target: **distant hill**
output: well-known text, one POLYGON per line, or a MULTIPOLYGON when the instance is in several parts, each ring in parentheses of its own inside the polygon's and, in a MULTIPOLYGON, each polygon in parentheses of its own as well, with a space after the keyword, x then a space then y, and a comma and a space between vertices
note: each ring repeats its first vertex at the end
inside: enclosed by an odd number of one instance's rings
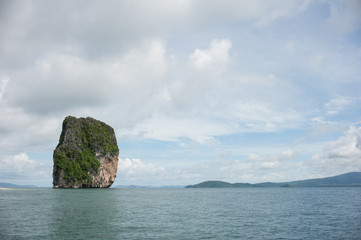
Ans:
POLYGON ((5 188, 37 188, 37 186, 33 185, 18 185, 10 183, 6 183, 0 182, 0 187, 5 188))
POLYGON ((253 187, 361 187, 361 172, 351 172, 348 173, 331 177, 313 179, 297 181, 277 183, 269 182, 259 183, 255 184, 245 183, 230 183, 222 181, 208 181, 193 185, 186 186, 186 188, 230 188, 253 187))
POLYGON ((252 187, 252 184, 248 183, 230 183, 222 181, 208 181, 197 184, 186 186, 186 188, 233 188, 248 187, 252 187))
POLYGON ((113 188, 129 188, 133 189, 138 188, 142 189, 149 188, 183 188, 186 186, 182 185, 172 185, 158 186, 154 186, 148 185, 148 186, 132 185, 117 185, 115 186, 110 187, 113 188))

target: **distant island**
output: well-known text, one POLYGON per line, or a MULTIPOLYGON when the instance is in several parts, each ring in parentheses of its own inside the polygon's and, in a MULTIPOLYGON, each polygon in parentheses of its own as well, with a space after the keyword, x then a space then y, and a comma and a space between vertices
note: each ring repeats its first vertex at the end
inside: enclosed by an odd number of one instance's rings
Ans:
MULTIPOLYGON (((185 186, 180 185, 158 186, 151 186, 121 185, 112 186, 112 188, 172 188, 253 188, 276 187, 361 187, 361 172, 352 172, 348 173, 330 177, 313 179, 279 183, 267 182, 253 184, 247 183, 230 183, 222 181, 206 181, 198 184, 185 186)), ((34 185, 18 185, 10 183, 0 182, 0 188, 38 188, 34 185)))
POLYGON ((149 185, 143 186, 145 185, 115 185, 117 186, 113 186, 110 188, 127 189, 167 189, 171 188, 172 189, 179 188, 183 188, 186 186, 184 185, 163 185, 159 186, 149 185))
POLYGON ((275 183, 271 182, 266 182, 254 184, 246 183, 230 183, 222 181, 206 181, 198 184, 185 186, 187 188, 241 188, 254 187, 252 188, 259 187, 361 187, 361 172, 352 172, 330 177, 313 179, 296 181, 288 182, 275 183))

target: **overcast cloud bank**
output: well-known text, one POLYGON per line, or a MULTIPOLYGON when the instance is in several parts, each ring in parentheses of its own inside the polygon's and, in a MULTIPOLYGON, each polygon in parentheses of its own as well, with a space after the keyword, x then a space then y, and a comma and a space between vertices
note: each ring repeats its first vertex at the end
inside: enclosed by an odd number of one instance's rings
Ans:
POLYGON ((215 179, 237 182, 283 181, 326 176, 352 171, 361 171, 360 139, 361 41, 361 5, 359 1, 254 1, 250 2, 230 1, 111 1, 107 2, 69 1, 1 1, 0 6, 0 172, 1 180, 20 184, 32 181, 39 185, 51 185, 52 151, 56 146, 64 117, 68 115, 91 116, 108 123, 115 129, 121 150, 117 184, 165 185, 172 184, 189 184, 204 180, 215 179))

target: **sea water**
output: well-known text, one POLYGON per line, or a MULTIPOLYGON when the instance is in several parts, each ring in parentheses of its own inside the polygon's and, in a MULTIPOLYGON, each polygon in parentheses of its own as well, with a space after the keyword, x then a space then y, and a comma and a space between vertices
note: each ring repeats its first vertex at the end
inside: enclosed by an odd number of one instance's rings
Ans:
POLYGON ((0 240, 21 239, 57 239, 61 240, 118 239, 361 239, 361 188, 249 188, 227 189, 44 189, 18 189, 0 190, 0 240))

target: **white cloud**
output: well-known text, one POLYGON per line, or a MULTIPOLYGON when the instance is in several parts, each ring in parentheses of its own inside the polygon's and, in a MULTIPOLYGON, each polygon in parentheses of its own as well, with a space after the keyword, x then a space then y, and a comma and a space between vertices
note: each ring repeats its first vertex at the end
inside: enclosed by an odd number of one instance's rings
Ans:
POLYGON ((236 101, 232 106, 233 110, 232 115, 238 119, 246 123, 246 126, 252 131, 262 131, 267 132, 274 131, 282 125, 285 127, 289 127, 288 124, 293 125, 293 124, 297 125, 302 118, 299 113, 291 110, 287 112, 277 109, 277 106, 270 104, 266 102, 259 102, 249 101, 236 101))
POLYGON ((297 156, 298 155, 297 152, 296 152, 291 149, 286 149, 288 150, 283 151, 281 155, 282 156, 281 159, 291 159, 297 156))
MULTIPOLYGON (((34 129, 49 129, 48 135, 53 134, 54 146, 62 120, 66 115, 87 116, 99 117, 104 121, 114 124, 120 139, 128 137, 137 137, 171 141, 177 141, 181 138, 188 138, 201 143, 208 143, 214 141, 214 136, 226 135, 235 133, 253 131, 276 131, 277 129, 298 126, 302 115, 289 107, 283 108, 283 102, 290 103, 287 93, 285 99, 278 97, 277 92, 292 92, 292 85, 283 83, 284 81, 271 74, 251 74, 235 71, 235 77, 226 76, 221 79, 201 72, 186 76, 182 79, 173 76, 178 72, 190 72, 189 65, 175 62, 170 68, 164 41, 152 40, 135 49, 130 49, 122 58, 109 58, 94 62, 76 55, 51 54, 39 60, 31 67, 11 74, 4 93, 6 103, 2 109, 11 118, 18 116, 27 125, 26 129, 29 137, 33 134, 45 142, 49 140, 34 129), (48 122, 40 120, 43 116, 47 118, 48 122), (40 124, 47 124, 48 128, 44 128, 40 124), (175 73, 168 73, 178 67, 175 73)), ((212 40, 210 50, 199 50, 197 57, 208 54, 211 58, 197 67, 201 68, 214 65, 212 72, 218 67, 222 68, 231 61, 228 51, 231 46, 230 38, 221 40, 212 40)), ((4 130, 13 124, 6 120, 3 125, 4 130)), ((17 137, 23 140, 28 138, 17 132, 17 137)), ((19 140, 14 142, 20 144, 19 140)))
POLYGON ((0 98, 1 100, 4 93, 9 80, 8 78, 4 78, 6 79, 1 79, 0 82, 0 98))
POLYGON ((128 184, 142 184, 148 185, 155 184, 159 184, 160 180, 165 174, 165 168, 157 166, 151 163, 145 163, 138 159, 134 159, 127 158, 123 159, 119 159, 118 165, 117 178, 117 184, 123 185, 125 181, 127 185, 128 184))
POLYGON ((325 104, 325 108, 327 112, 328 115, 334 115, 338 114, 343 111, 348 107, 356 102, 357 99, 351 97, 345 96, 337 96, 329 101, 325 104))
POLYGON ((151 163, 144 163, 139 159, 132 159, 127 158, 123 159, 119 159, 118 168, 118 172, 122 174, 124 174, 128 176, 138 176, 142 174, 156 174, 160 171, 164 171, 164 167, 156 167, 151 163))
POLYGON ((194 68, 198 70, 198 71, 202 71, 219 72, 223 70, 231 60, 229 53, 230 48, 231 50, 232 42, 228 39, 213 39, 210 44, 210 48, 206 50, 195 49, 195 51, 190 55, 189 59, 194 68))
POLYGON ((213 138, 213 136, 226 134, 233 132, 232 126, 228 126, 225 124, 210 121, 206 120, 194 119, 186 119, 188 118, 176 119, 171 117, 167 117, 163 115, 154 115, 153 117, 137 124, 131 131, 124 129, 120 130, 120 135, 129 136, 141 137, 166 141, 176 141, 180 138, 186 137, 198 142, 203 143, 210 142, 213 138))
POLYGON ((51 171, 43 164, 29 158, 29 156, 25 153, 20 153, 15 155, 7 156, 0 158, 0 176, 1 181, 19 181, 25 183, 29 180, 39 179, 43 178, 47 178, 51 175, 51 171))
POLYGON ((281 153, 270 155, 266 155, 250 154, 247 158, 236 160, 228 160, 224 159, 214 160, 206 160, 195 163, 189 163, 177 168, 157 166, 151 163, 145 163, 139 159, 120 159, 117 177, 117 184, 136 184, 143 183, 159 185, 165 185, 192 184, 203 181, 210 180, 222 180, 232 182, 245 182, 256 183, 264 181, 280 181, 297 180, 303 176, 300 173, 304 171, 304 167, 297 161, 293 161, 299 154, 291 149, 287 149, 281 153))
POLYGON ((177 141, 182 138, 187 138, 200 143, 208 143, 214 139, 214 137, 219 136, 234 134, 242 132, 271 132, 279 130, 281 128, 289 128, 298 124, 301 118, 298 113, 289 113, 277 112, 277 110, 272 110, 272 106, 267 107, 267 103, 240 103, 235 101, 225 108, 219 108, 213 109, 208 106, 197 103, 191 106, 188 113, 177 117, 177 113, 165 115, 163 114, 154 114, 150 117, 140 121, 131 128, 121 128, 118 132, 120 138, 136 137, 161 140, 166 141, 177 141), (209 112, 193 115, 193 111, 202 111, 202 108, 208 108, 209 112))
POLYGON ((324 148, 323 152, 315 154, 307 163, 310 166, 320 171, 336 174, 352 171, 361 171, 361 128, 356 128, 355 126, 351 126, 338 140, 330 143, 324 148))
MULTIPOLYGON (((132 119, 131 123, 120 127, 118 132, 121 138, 134 137, 141 137, 169 141, 176 141, 182 138, 189 138, 198 142, 209 142, 216 136, 232 134, 242 132, 270 132, 285 128, 295 127, 302 122, 303 115, 292 108, 292 104, 294 100, 292 84, 288 83, 272 74, 243 73, 238 70, 227 76, 218 75, 223 67, 231 61, 228 51, 231 42, 228 38, 221 40, 212 40, 210 49, 204 50, 195 50, 191 55, 190 60, 198 70, 194 74, 187 64, 175 63, 169 69, 163 81, 156 82, 151 86, 151 92, 147 99, 141 99, 142 93, 137 91, 130 97, 133 101, 138 99, 136 112, 127 112, 127 117, 132 119), (181 78, 174 77, 179 71, 181 78), (210 67, 209 71, 200 71, 210 67), (176 68, 175 72, 171 72, 176 68)), ((127 104, 133 104, 127 98, 127 104)), ((117 111, 122 111, 123 106, 117 111)))
POLYGON ((309 7, 311 1, 309 0, 293 1, 292 2, 288 1, 284 1, 280 0, 276 5, 276 7, 274 3, 268 2, 263 2, 267 7, 266 6, 267 11, 266 12, 265 11, 263 16, 261 16, 257 23, 258 26, 266 26, 277 20, 281 18, 290 18, 294 17, 303 12, 309 7))
POLYGON ((293 159, 297 157, 298 155, 298 153, 294 150, 290 149, 286 149, 280 153, 268 155, 253 153, 249 154, 245 159, 245 161, 252 162, 264 162, 268 161, 275 162, 280 162, 293 159))
POLYGON ((31 168, 34 163, 34 161, 30 160, 27 154, 25 153, 20 153, 20 154, 13 156, 7 157, 1 160, 1 165, 2 169, 10 169, 15 171, 19 173, 20 172, 21 174, 25 170, 31 169, 31 168))
POLYGON ((277 167, 279 164, 279 162, 264 162, 261 164, 261 168, 267 169, 271 169, 277 167))

